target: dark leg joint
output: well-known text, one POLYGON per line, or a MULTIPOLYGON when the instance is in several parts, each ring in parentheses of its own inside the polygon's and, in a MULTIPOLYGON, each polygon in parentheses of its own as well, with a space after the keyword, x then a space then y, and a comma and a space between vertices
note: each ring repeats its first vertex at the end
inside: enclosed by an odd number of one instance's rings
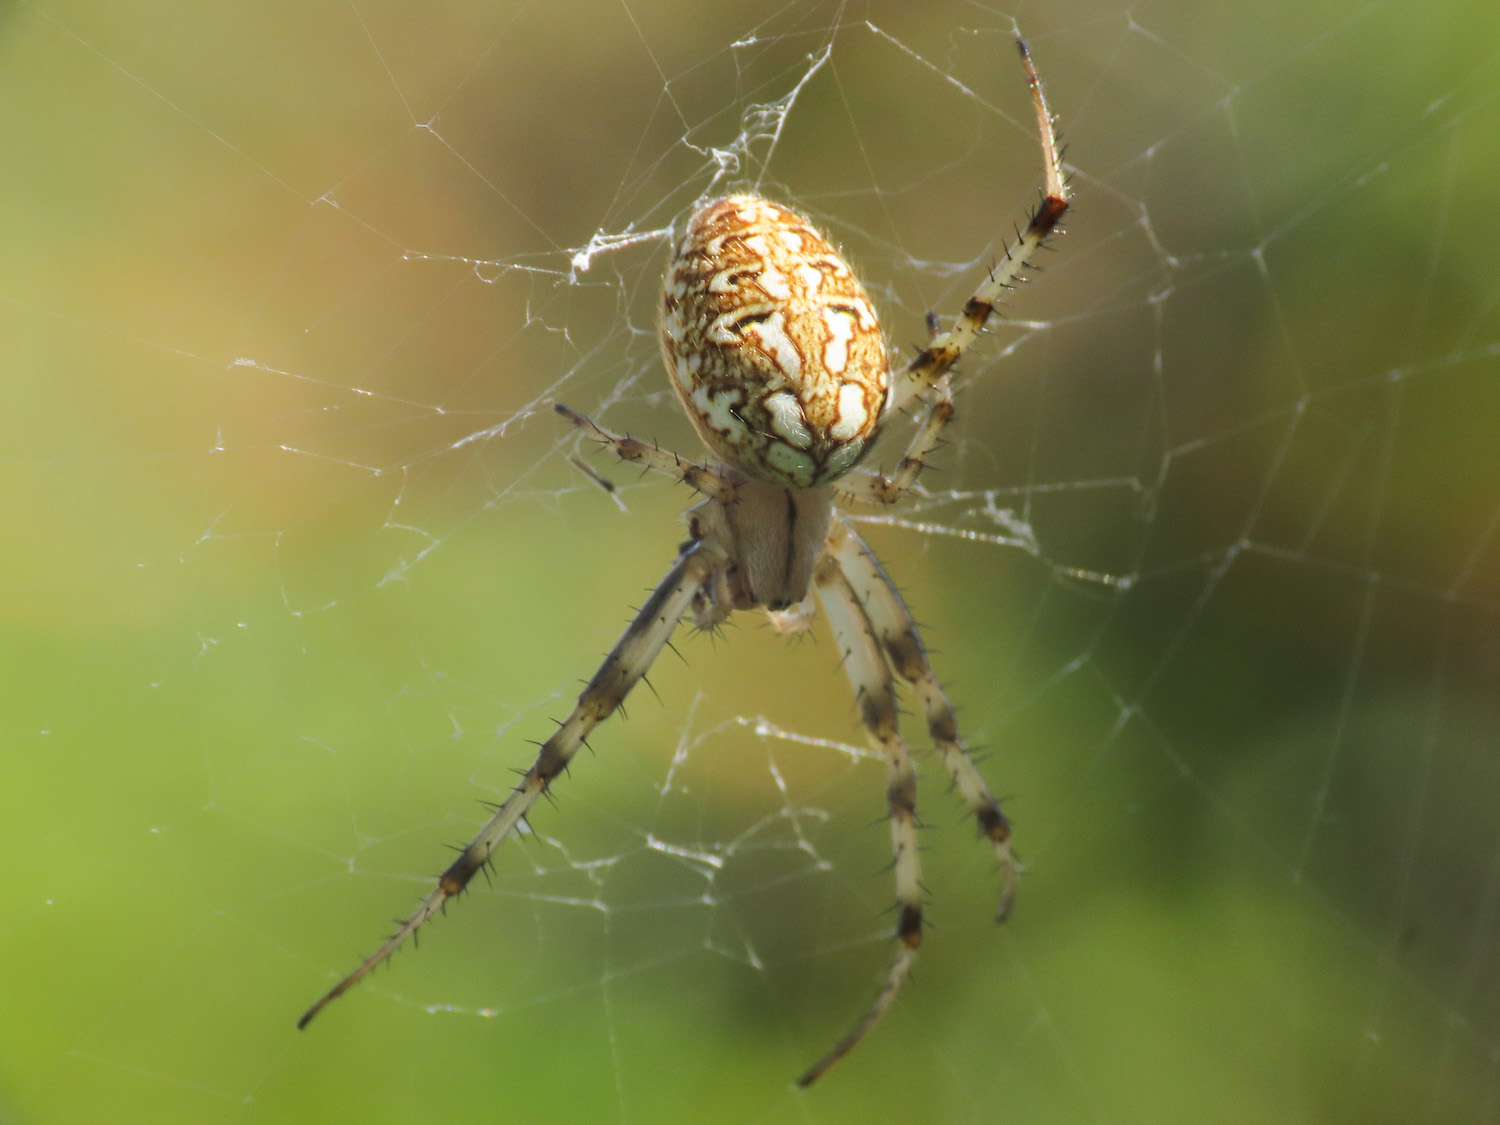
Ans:
POLYGON ((998 844, 1002 844, 1008 841, 1010 837, 1010 827, 1007 819, 996 805, 992 804, 979 810, 977 816, 981 830, 989 839, 998 844))
POLYGON ((983 324, 988 318, 993 310, 993 304, 989 301, 975 297, 971 297, 966 302, 963 309, 963 314, 966 319, 983 324))
POLYGON ((903 814, 915 823, 916 800, 917 790, 915 776, 908 769, 896 777, 889 783, 887 793, 889 810, 893 817, 903 814))
POLYGON ((923 923, 921 905, 902 905, 897 927, 897 936, 907 949, 916 949, 921 945, 923 923))
POLYGON ((568 758, 557 749, 550 739, 542 748, 532 770, 533 774, 541 784, 545 790, 555 778, 560 775, 567 764, 568 758))
POLYGON ((1053 229, 1068 209, 1069 205, 1068 199, 1049 196, 1039 206, 1030 224, 1031 230, 1043 237, 1053 229))
POLYGON ((465 850, 443 873, 439 879, 439 888, 446 897, 451 898, 461 893, 477 872, 483 865, 483 859, 470 854, 471 848, 465 850))

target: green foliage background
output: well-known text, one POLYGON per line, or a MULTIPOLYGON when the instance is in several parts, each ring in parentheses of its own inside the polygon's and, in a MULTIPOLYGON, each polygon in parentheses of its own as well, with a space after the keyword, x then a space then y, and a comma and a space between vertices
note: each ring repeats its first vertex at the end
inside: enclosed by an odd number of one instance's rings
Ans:
POLYGON ((1001 10, 968 4, 400 3, 111 4, 79 0, 0 7, 0 856, 0 1121, 566 1121, 1449 1122, 1500 1118, 1500 804, 1500 221, 1500 9, 1481 3, 1057 4, 1001 10), (599 255, 571 286, 558 276, 594 232, 667 227, 700 191, 748 107, 784 98, 831 42, 778 138, 762 187, 812 210, 862 267, 898 345, 921 336, 924 309, 954 310, 1036 187, 1036 155, 1009 33, 1029 35, 1070 146, 1078 213, 981 358, 934 488, 1001 489, 1000 506, 1028 505, 1042 555, 878 525, 868 534, 908 592, 996 788, 1008 796, 1028 874, 1014 921, 994 929, 992 866, 929 768, 925 860, 935 922, 919 973, 884 1027, 812 1092, 788 1087, 870 996, 887 954, 880 765, 756 730, 755 715, 812 740, 859 741, 831 643, 787 644, 747 620, 722 643, 683 636, 629 713, 600 732, 526 842, 411 953, 299 1035, 295 1016, 424 891, 448 843, 462 840, 670 559, 685 493, 660 484, 628 489, 625 514, 571 469, 553 398, 688 450, 691 435, 659 390, 651 323, 660 241, 599 255), (1062 566, 1135 578, 1127 589, 1068 578, 1062 566))

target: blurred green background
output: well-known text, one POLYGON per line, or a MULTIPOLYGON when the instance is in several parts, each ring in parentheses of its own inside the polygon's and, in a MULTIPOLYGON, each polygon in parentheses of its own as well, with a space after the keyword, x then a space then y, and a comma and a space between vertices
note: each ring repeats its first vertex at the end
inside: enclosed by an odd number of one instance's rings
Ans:
POLYGON ((1056 4, 999 9, 964 3, 134 3, 81 0, 0 8, 0 684, 0 1121, 594 1121, 1429 1122, 1500 1120, 1500 221, 1500 8, 1482 3, 1056 4), (622 720, 611 721, 492 876, 409 951, 299 1035, 293 1020, 413 903, 545 734, 673 555, 686 492, 591 461, 623 487, 618 504, 577 473, 553 400, 689 452, 695 447, 659 373, 652 318, 667 229, 704 193, 755 186, 812 213, 860 267, 897 348, 921 338, 926 310, 956 311, 1038 188, 1037 146, 1010 34, 1027 33, 1062 124, 1078 205, 1064 236, 964 373, 959 419, 918 504, 864 530, 906 591, 1029 866, 1014 919, 996 930, 994 864, 924 754, 925 869, 933 926, 916 977, 882 1027, 811 1092, 788 1085, 868 1003, 889 955, 882 766, 868 758, 830 639, 788 644, 748 616, 720 640, 682 634, 622 720), (1003 545, 1021 520, 1035 549, 1003 545))

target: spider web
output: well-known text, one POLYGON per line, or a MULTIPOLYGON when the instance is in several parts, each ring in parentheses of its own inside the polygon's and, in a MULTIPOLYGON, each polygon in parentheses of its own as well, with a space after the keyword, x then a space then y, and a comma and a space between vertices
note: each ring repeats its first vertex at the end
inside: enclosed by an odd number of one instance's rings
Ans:
POLYGON ((109 5, 24 2, 3 15, 5 411, 0 412, 6 690, 0 1120, 539 1120, 1486 1121, 1500 1120, 1500 693, 1500 234, 1487 188, 1500 172, 1497 10, 1480 4, 1048 5, 785 3, 109 5), (1040 161, 1012 34, 1026 33, 1062 124, 1077 213, 959 376, 958 419, 913 502, 859 522, 918 614, 987 779, 1007 800, 1027 872, 1013 920, 995 929, 993 860, 920 748, 931 930, 914 981, 872 1037, 810 1092, 788 1087, 868 1003, 890 955, 882 764, 867 751, 828 635, 787 643, 747 615, 718 639, 683 634, 490 876, 407 952, 298 1035, 295 1016, 407 911, 532 753, 672 558, 688 494, 592 455, 550 410, 556 400, 684 453, 697 449, 660 373, 653 312, 669 233, 699 197, 752 187, 804 209, 845 248, 901 347, 923 338, 926 311, 952 316, 1036 195, 1040 161))

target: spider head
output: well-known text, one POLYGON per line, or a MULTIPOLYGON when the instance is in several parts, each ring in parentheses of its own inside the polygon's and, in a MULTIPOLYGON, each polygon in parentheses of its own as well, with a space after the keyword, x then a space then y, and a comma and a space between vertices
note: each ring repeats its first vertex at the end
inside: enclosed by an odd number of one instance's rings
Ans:
POLYGON ((694 214, 665 274, 661 342, 670 377, 690 419, 714 455, 750 476, 784 489, 807 489, 826 484, 853 468, 875 437, 889 391, 888 351, 876 314, 849 265, 807 219, 780 205, 758 197, 741 195, 711 201, 694 214))

